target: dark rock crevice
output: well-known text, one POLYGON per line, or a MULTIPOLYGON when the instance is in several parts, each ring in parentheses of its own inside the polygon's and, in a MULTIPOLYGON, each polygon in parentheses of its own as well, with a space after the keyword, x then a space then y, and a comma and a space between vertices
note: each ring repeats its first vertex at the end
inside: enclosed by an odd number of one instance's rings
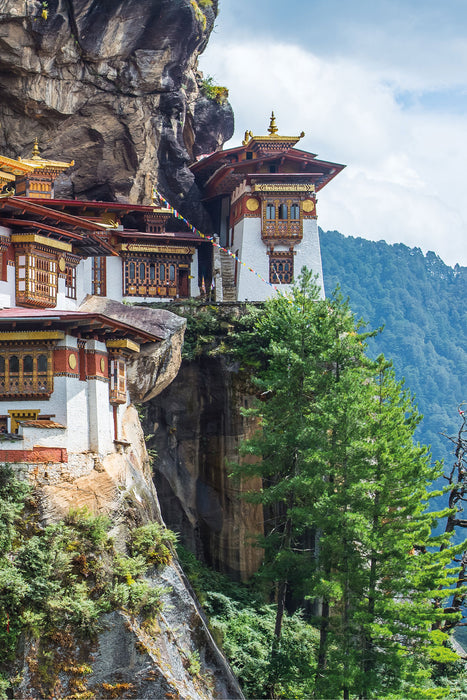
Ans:
POLYGON ((241 492, 252 487, 252 483, 238 483, 228 477, 231 470, 228 462, 237 459, 239 442, 254 428, 251 419, 242 415, 240 409, 250 404, 253 395, 248 394, 238 368, 221 357, 202 357, 192 363, 184 361, 176 378, 161 394, 150 401, 147 407, 145 432, 152 435, 148 444, 157 454, 154 464, 154 480, 161 504, 162 515, 167 526, 179 533, 182 543, 206 563, 237 579, 247 579, 257 568, 261 559, 261 550, 254 546, 253 538, 262 531, 263 524, 261 507, 250 504, 241 498, 241 492))

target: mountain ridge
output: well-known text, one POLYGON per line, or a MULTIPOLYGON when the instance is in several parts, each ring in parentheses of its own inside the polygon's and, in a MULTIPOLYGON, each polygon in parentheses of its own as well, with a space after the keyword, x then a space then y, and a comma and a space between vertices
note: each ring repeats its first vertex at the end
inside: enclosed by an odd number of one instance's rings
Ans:
POLYGON ((348 296, 352 310, 372 328, 384 327, 383 331, 369 341, 369 352, 374 356, 382 352, 393 361, 398 379, 404 378, 408 389, 414 394, 417 405, 424 418, 418 429, 419 440, 432 445, 433 458, 449 460, 449 442, 439 433, 455 434, 457 408, 466 398, 461 381, 467 372, 465 311, 463 307, 467 278, 467 268, 459 265, 451 267, 431 250, 425 254, 418 248, 411 248, 402 243, 389 244, 384 241, 376 242, 344 235, 336 231, 324 231, 320 229, 320 234, 325 288, 327 296, 339 285, 344 296, 348 296))

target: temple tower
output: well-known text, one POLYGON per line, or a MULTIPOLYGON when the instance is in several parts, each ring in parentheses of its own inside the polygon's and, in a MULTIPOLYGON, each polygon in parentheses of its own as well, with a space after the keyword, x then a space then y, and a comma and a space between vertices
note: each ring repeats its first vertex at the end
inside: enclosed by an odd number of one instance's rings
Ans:
POLYGON ((214 153, 198 161, 192 168, 199 186, 204 189, 204 198, 223 247, 227 248, 237 257, 222 255, 223 299, 228 292, 230 300, 262 301, 280 290, 285 291, 304 265, 316 273, 324 295, 320 249, 317 222, 317 193, 346 166, 319 160, 315 154, 294 148, 304 133, 297 136, 280 136, 272 113, 267 135, 255 136, 248 130, 240 147, 214 153))

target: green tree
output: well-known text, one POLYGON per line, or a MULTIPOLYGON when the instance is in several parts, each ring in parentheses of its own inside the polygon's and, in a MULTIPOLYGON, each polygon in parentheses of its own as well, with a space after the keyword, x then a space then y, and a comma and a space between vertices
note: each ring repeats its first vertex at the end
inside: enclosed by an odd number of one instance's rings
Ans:
POLYGON ((265 371, 260 371, 257 381, 262 398, 250 413, 258 418, 258 431, 241 447, 244 458, 234 471, 237 475, 262 477, 263 489, 248 496, 264 506, 267 516, 267 530, 261 544, 265 551, 264 577, 275 583, 276 616, 270 661, 269 694, 279 698, 282 621, 288 596, 306 597, 314 603, 320 636, 315 675, 315 697, 385 697, 416 685, 430 684, 424 663, 431 658, 455 659, 444 647, 446 636, 431 634, 431 625, 444 613, 431 604, 437 590, 442 591, 449 585, 451 572, 445 566, 452 555, 451 549, 431 548, 440 541, 431 539, 431 528, 437 515, 426 511, 427 486, 440 472, 431 467, 428 451, 413 444, 413 433, 419 419, 409 397, 395 381, 391 366, 381 358, 372 362, 365 354, 368 333, 360 333, 347 304, 338 296, 321 301, 310 273, 305 270, 289 295, 280 295, 266 303, 265 310, 256 325, 256 333, 269 358, 265 371))

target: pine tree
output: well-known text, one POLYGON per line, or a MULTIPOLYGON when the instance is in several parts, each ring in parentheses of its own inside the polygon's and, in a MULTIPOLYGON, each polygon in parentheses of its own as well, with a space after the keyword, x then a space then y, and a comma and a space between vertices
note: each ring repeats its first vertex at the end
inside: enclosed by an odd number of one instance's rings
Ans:
POLYGON ((261 476, 263 488, 249 497, 261 503, 269 517, 262 545, 265 551, 264 576, 275 582, 276 622, 272 645, 269 693, 273 698, 280 671, 278 666, 282 621, 288 595, 300 596, 314 602, 320 637, 315 673, 315 697, 383 697, 411 684, 410 678, 422 684, 426 658, 437 655, 446 637, 432 634, 431 625, 441 613, 432 603, 436 591, 443 591, 454 574, 445 567, 452 554, 450 547, 433 549, 430 534, 436 515, 426 512, 427 486, 439 473, 431 467, 427 449, 413 445, 413 433, 419 419, 409 397, 395 381, 390 365, 380 358, 375 363, 365 356, 367 333, 360 333, 347 304, 338 296, 320 301, 310 273, 305 270, 289 296, 280 295, 269 301, 255 329, 261 346, 267 348, 268 364, 256 379, 262 398, 250 413, 257 417, 259 430, 242 447, 245 458, 235 471, 243 476, 261 476))

